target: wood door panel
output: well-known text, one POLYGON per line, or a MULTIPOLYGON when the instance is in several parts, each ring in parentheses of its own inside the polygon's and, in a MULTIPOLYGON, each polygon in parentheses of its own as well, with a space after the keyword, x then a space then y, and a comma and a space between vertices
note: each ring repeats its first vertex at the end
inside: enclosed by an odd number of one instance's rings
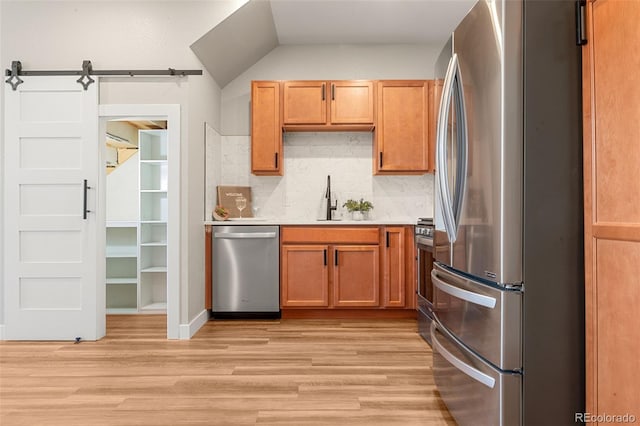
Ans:
POLYGON ((331 91, 331 124, 372 124, 374 120, 374 86, 372 81, 334 81, 330 83, 331 91))
POLYGON ((335 227, 319 226, 315 227, 307 226, 292 226, 281 228, 281 243, 314 243, 337 244, 377 244, 379 239, 379 229, 376 227, 351 227, 343 226, 335 227))
POLYGON ((280 121, 280 87, 278 82, 269 82, 253 81, 252 85, 251 122, 251 163, 252 173, 258 175, 275 175, 282 174, 281 159, 282 145, 282 131, 280 121))
POLYGON ((640 377, 635 366, 640 348, 640 321, 637 312, 640 295, 637 277, 640 273, 640 213, 636 196, 640 189, 640 149, 638 145, 640 126, 637 116, 640 109, 640 91, 635 77, 640 66, 640 51, 629 46, 636 46, 640 40, 637 23, 640 19, 640 1, 627 1, 598 0, 587 2, 587 44, 583 46, 583 128, 585 228, 585 241, 586 389, 586 411, 598 415, 614 413, 640 415, 640 377))
POLYGON ((624 18, 639 15, 637 1, 599 1, 594 3, 593 38, 594 47, 593 52, 594 91, 593 95, 596 108, 594 112, 596 145, 595 150, 596 222, 631 222, 640 223, 640 209, 637 203, 629 202, 629 194, 640 195, 640 85, 637 78, 640 67, 640 55, 628 51, 629 44, 632 40, 639 41, 637 20, 624 18))
POLYGON ((281 307, 327 307, 329 303, 328 292, 328 265, 329 247, 325 245, 318 245, 302 246, 293 245, 289 246, 282 246, 281 253, 281 307))
POLYGON ((327 120, 326 86, 326 82, 318 81, 288 81, 284 83, 283 94, 283 124, 325 124, 327 120))
POLYGON ((640 340, 637 332, 640 328, 640 316, 637 311, 640 303, 640 243, 627 241, 599 240, 596 245, 596 280, 598 284, 597 303, 598 367, 597 375, 598 389, 598 398, 597 413, 628 413, 640 415, 640 411, 633 413, 633 408, 640 409, 640 392, 630 390, 637 389, 640 382, 640 369, 636 368, 640 351, 640 340))
POLYGON ((336 246, 333 251, 333 305, 337 307, 374 306, 379 306, 379 271, 378 266, 379 250, 378 246, 336 246))
POLYGON ((398 83, 394 82, 378 82, 378 100, 376 128, 376 140, 377 154, 376 163, 378 172, 417 171, 427 172, 428 168, 428 139, 429 133, 428 120, 428 81, 398 83))
POLYGON ((388 307, 405 307, 405 247, 404 228, 400 227, 387 227, 382 234, 381 248, 383 246, 383 306, 388 307))

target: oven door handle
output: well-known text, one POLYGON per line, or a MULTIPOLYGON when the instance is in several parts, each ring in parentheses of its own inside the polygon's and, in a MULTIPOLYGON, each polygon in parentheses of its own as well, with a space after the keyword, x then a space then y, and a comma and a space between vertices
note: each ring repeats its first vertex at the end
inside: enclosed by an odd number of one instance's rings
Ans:
POLYGON ((431 273, 431 277, 436 288, 452 296, 466 301, 471 303, 493 309, 495 308, 497 300, 494 298, 459 288, 446 283, 439 278, 435 269, 431 273))

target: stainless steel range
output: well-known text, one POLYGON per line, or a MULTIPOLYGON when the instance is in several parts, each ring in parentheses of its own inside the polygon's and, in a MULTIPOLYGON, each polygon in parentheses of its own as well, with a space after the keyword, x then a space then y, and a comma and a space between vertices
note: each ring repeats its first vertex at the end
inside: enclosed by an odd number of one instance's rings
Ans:
POLYGON ((417 258, 417 297, 418 327, 420 335, 431 345, 431 340, 430 327, 433 320, 433 288, 431 278, 431 271, 433 266, 434 256, 434 246, 433 242, 434 226, 432 218, 419 218, 415 230, 415 239, 417 258))

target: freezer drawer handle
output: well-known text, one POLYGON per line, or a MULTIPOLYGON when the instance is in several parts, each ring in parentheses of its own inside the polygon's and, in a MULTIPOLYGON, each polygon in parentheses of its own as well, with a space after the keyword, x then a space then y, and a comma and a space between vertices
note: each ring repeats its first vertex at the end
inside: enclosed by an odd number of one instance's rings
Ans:
POLYGON ((438 276, 436 270, 431 270, 431 276, 435 286, 442 291, 450 295, 477 305, 483 306, 491 309, 495 308, 496 302, 497 302, 495 298, 479 294, 453 286, 442 281, 438 276))
POLYGON ((276 232, 265 232, 259 233, 261 232, 251 233, 222 233, 216 232, 214 234, 214 238, 225 239, 261 239, 276 238, 276 232))
POLYGON ((449 363, 468 376, 486 386, 493 389, 495 385, 495 378, 485 374, 464 362, 445 349, 439 341, 436 334, 436 327, 435 323, 432 323, 431 328, 431 336, 433 345, 435 350, 446 359, 449 363))

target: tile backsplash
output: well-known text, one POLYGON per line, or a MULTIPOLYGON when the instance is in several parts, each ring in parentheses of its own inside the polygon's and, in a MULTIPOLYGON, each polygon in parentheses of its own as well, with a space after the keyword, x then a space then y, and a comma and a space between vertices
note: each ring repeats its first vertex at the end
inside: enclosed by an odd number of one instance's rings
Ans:
POLYGON ((255 176, 250 173, 250 136, 222 136, 222 150, 219 183, 207 178, 207 194, 215 194, 215 184, 252 186, 253 205, 258 208, 258 216, 297 220, 311 220, 324 217, 327 176, 331 176, 332 191, 338 202, 338 209, 334 216, 349 219, 346 209, 342 206, 346 200, 363 198, 372 202, 374 207, 369 216, 376 219, 406 219, 412 222, 418 217, 431 216, 433 211, 433 175, 413 176, 372 176, 372 133, 360 132, 321 132, 317 133, 298 132, 284 134, 284 176, 255 176))

